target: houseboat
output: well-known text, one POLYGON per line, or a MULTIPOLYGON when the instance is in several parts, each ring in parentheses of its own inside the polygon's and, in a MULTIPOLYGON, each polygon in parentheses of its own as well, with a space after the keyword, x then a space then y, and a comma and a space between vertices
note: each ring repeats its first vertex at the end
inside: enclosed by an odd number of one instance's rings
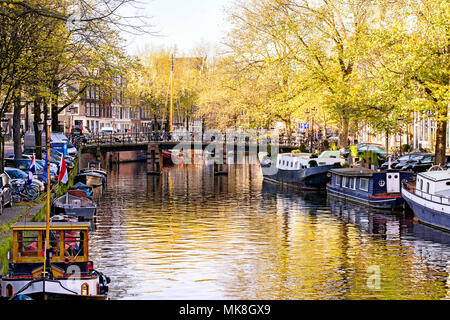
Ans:
POLYGON ((334 197, 357 203, 363 204, 373 208, 384 209, 395 209, 404 206, 404 200, 401 195, 401 183, 414 180, 414 172, 406 172, 389 170, 385 171, 378 171, 365 168, 340 168, 331 170, 331 180, 327 187, 328 195, 334 197))
POLYGON ((450 170, 446 170, 444 171, 431 171, 417 174, 416 181, 402 184, 402 195, 405 200, 416 216, 421 223, 442 229, 450 232, 450 170))
POLYGON ((278 154, 275 170, 268 170, 272 165, 271 161, 266 158, 261 164, 264 180, 293 187, 302 190, 316 191, 325 189, 327 184, 330 180, 331 176, 329 172, 331 169, 340 167, 346 161, 343 159, 332 157, 327 157, 309 158, 303 154, 290 153, 278 154))
POLYGON ((0 285, 0 295, 3 299, 18 300, 58 300, 62 299, 103 300, 107 298, 109 278, 94 269, 93 262, 89 260, 89 223, 71 222, 50 222, 48 230, 46 222, 29 222, 25 223, 17 223, 12 226, 13 235, 12 252, 9 274, 1 278, 0 285), (49 237, 47 254, 44 254, 47 232, 49 237))

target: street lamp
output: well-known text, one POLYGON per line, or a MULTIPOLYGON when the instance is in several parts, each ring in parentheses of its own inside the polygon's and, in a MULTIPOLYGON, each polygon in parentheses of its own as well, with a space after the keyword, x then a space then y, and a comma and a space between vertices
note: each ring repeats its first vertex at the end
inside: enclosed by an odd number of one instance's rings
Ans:
POLYGON ((1 119, 1 125, 2 135, 1 133, 2 139, 2 155, 1 172, 4 172, 4 168, 5 144, 5 136, 7 128, 7 125, 9 121, 9 119, 5 117, 4 117, 2 118, 1 119))

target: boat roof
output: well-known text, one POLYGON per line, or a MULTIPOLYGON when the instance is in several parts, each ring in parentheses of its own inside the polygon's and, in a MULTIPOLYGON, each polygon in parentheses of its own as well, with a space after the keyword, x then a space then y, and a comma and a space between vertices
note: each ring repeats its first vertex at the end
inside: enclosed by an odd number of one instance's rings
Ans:
MULTIPOLYGON (((88 230, 90 227, 90 222, 50 222, 50 230, 88 230)), ((46 222, 20 222, 12 225, 12 230, 46 230, 46 222)))
POLYGON ((347 176, 365 176, 369 177, 373 176, 374 173, 380 173, 377 171, 365 168, 339 168, 335 169, 332 169, 329 171, 335 174, 347 176))
POLYGON ((425 178, 434 182, 436 182, 450 179, 450 170, 445 170, 443 171, 434 171, 419 173, 418 176, 425 178))

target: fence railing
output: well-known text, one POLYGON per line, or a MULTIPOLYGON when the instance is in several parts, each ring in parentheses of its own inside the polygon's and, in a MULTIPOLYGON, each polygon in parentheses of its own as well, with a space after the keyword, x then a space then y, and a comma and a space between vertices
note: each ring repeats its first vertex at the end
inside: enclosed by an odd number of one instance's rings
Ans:
MULTIPOLYGON (((265 139, 265 143, 269 144, 273 143, 271 137, 255 136, 252 137, 243 135, 241 136, 232 136, 232 138, 227 139, 226 134, 223 133, 221 138, 216 139, 207 134, 203 135, 198 132, 177 133, 171 134, 166 131, 154 131, 152 132, 116 133, 99 133, 80 136, 73 136, 72 141, 76 147, 83 145, 117 144, 133 144, 151 142, 170 142, 193 141, 209 142, 216 141, 226 143, 262 143, 262 139, 265 139)), ((303 142, 308 148, 311 143, 307 140, 303 140, 293 137, 289 139, 284 137, 279 137, 278 141, 279 145, 300 146, 303 142)), ((314 144, 315 147, 319 142, 315 141, 314 144)))
POLYGON ((440 204, 450 205, 450 197, 444 196, 445 195, 432 194, 421 190, 413 186, 411 182, 407 182, 409 183, 403 183, 403 187, 411 193, 412 193, 424 199, 440 204))

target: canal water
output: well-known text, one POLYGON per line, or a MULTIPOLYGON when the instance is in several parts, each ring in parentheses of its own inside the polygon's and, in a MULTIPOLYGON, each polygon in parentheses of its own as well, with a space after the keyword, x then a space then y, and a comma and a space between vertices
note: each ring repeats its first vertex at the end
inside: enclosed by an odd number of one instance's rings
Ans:
POLYGON ((160 177, 146 176, 146 163, 128 163, 113 167, 109 173, 106 193, 98 201, 97 227, 91 237, 90 250, 95 267, 111 278, 109 297, 113 299, 266 299, 288 300, 293 299, 450 299, 450 234, 432 229, 415 222, 411 214, 395 214, 379 212, 329 199, 326 194, 303 194, 264 182, 258 165, 232 165, 228 176, 213 176, 213 166, 197 165, 166 167, 160 177))

